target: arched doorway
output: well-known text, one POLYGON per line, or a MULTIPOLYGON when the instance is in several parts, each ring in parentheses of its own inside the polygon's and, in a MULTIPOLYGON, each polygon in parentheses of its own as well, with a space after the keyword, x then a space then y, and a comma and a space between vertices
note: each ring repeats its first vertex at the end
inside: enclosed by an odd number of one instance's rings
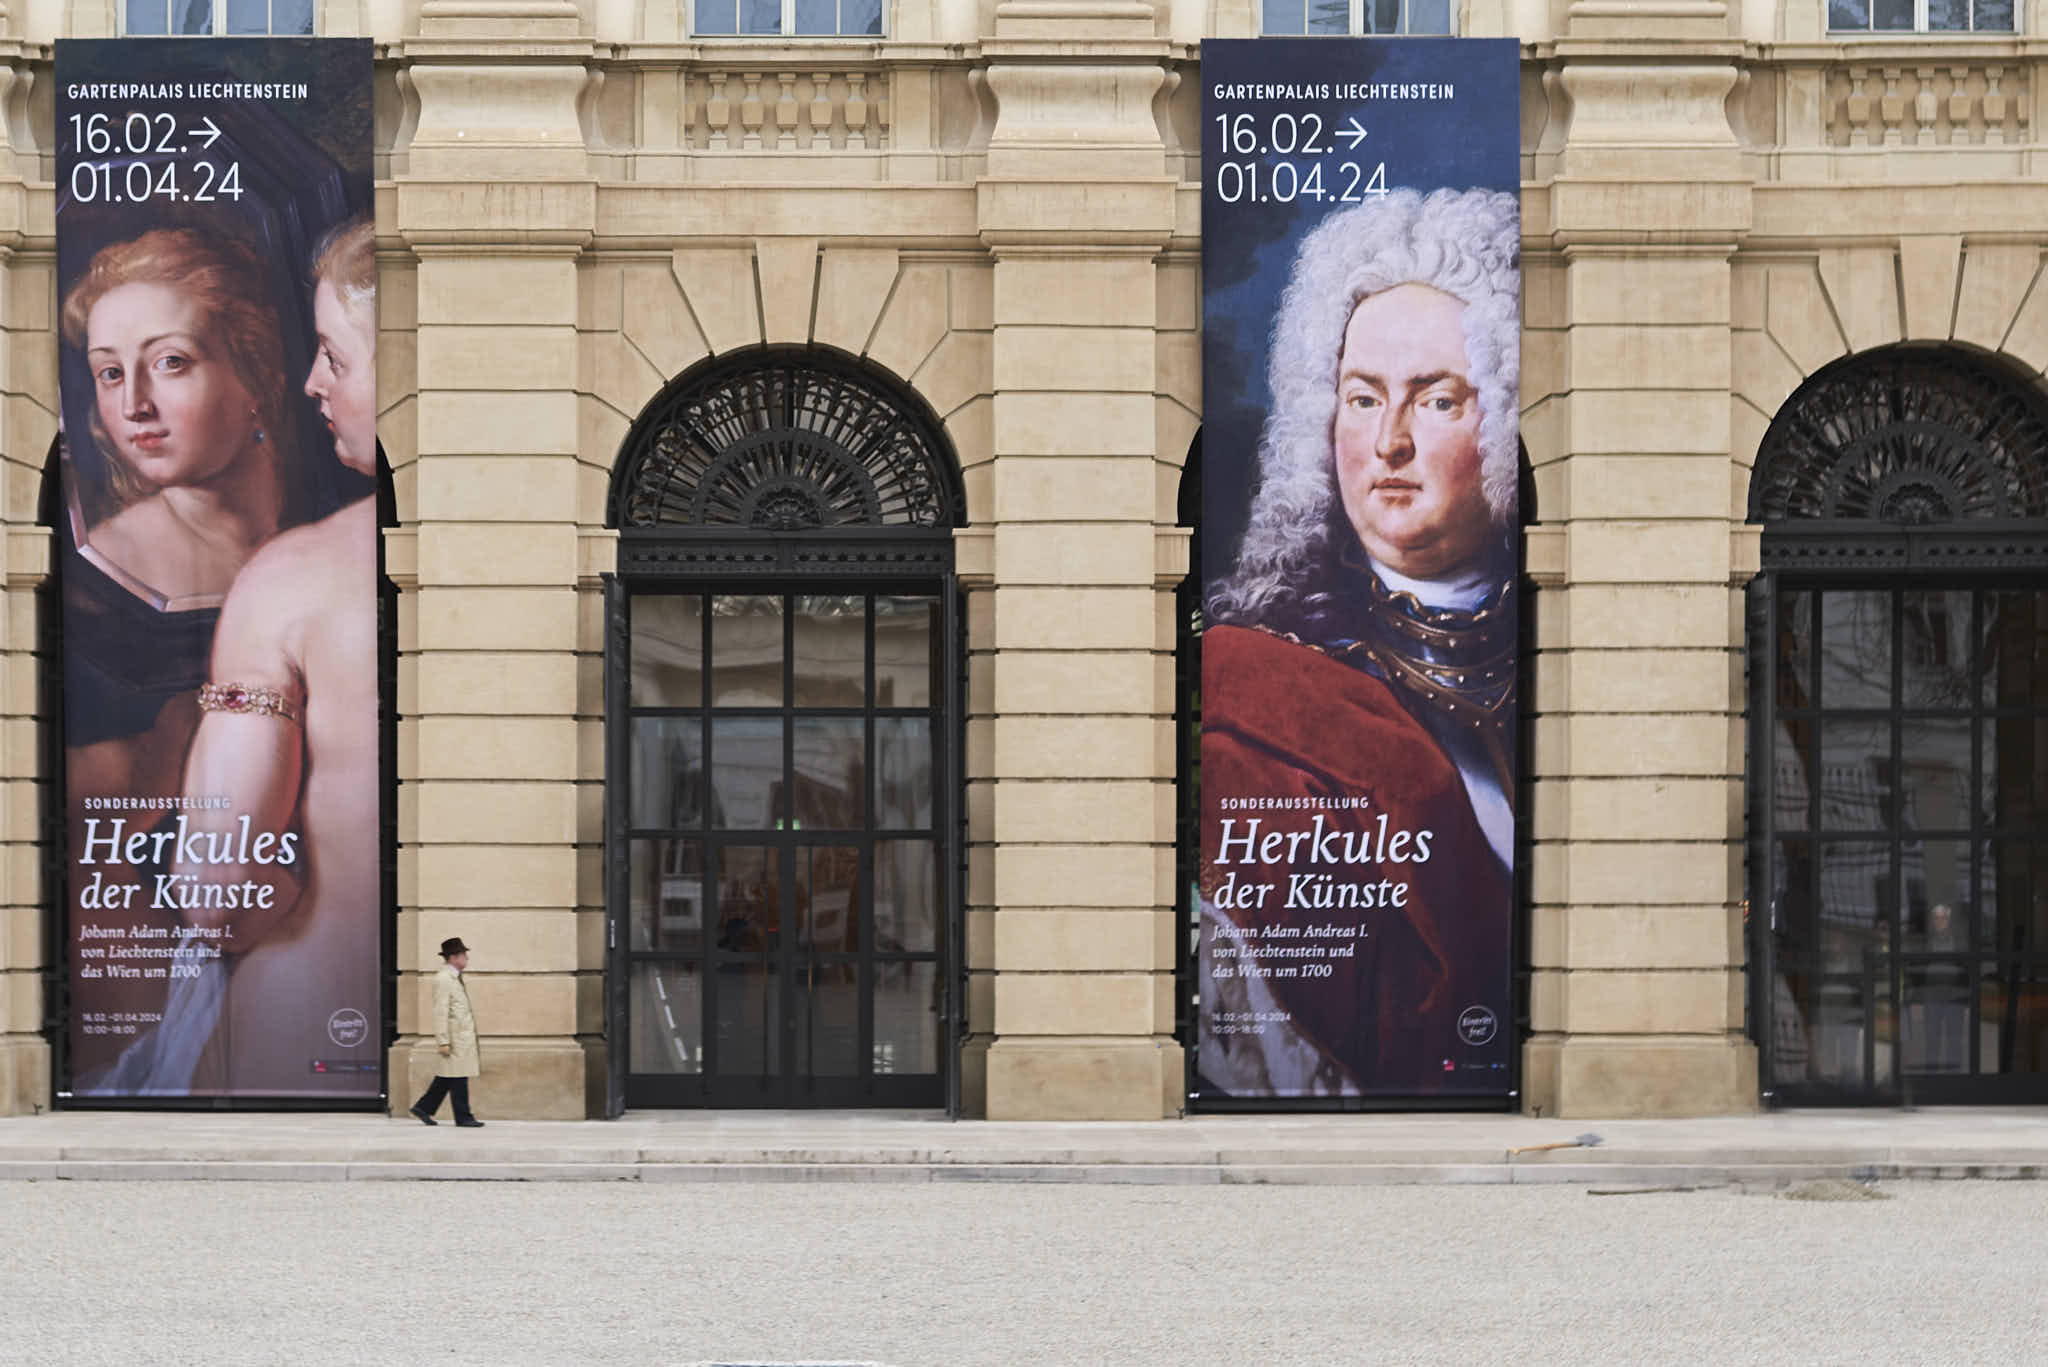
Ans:
POLYGON ((1762 568, 1749 593, 1750 745, 1749 875, 1753 998, 1767 1098, 1776 1104, 2048 1101, 2048 395, 2000 359, 1950 348, 1900 346, 1850 357, 1817 373, 1787 401, 1763 441, 1751 484, 1750 521, 1762 523, 1762 568))
POLYGON ((936 417, 894 379, 834 350, 762 347, 705 363, 673 382, 635 422, 613 476, 610 523, 620 530, 618 570, 608 585, 607 684, 608 1029, 614 1112, 621 1106, 957 1106, 961 642, 951 532, 965 517, 956 464, 936 417))

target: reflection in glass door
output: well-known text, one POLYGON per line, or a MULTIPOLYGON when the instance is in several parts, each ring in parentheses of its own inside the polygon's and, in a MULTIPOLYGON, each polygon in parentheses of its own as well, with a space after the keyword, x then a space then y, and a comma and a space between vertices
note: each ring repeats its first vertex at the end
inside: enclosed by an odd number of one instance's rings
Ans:
POLYGON ((2048 589, 1932 586, 1924 581, 1853 588, 1780 586, 1769 601, 1770 704, 1757 754, 1768 789, 1761 840, 1752 853, 1764 877, 1757 887, 1769 931, 1766 1062, 1778 1101, 2011 1101, 2048 1099, 2048 589))
POLYGON ((944 941, 941 810, 935 799, 942 708, 940 596, 914 593, 737 594, 636 592, 628 602, 629 708, 626 881, 627 1105, 943 1105, 944 941))

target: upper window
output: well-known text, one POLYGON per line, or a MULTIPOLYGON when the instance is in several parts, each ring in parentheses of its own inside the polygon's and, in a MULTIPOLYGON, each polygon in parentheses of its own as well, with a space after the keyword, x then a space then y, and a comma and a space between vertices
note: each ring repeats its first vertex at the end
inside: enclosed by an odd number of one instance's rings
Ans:
POLYGON ((1456 11, 1453 0, 1262 0, 1262 34, 1266 36, 1360 36, 1405 34, 1449 35, 1455 32, 1456 11))
POLYGON ((2015 0, 1829 0, 1829 31, 1834 34, 1871 33, 1960 32, 2012 33, 2015 29, 2015 0))
POLYGON ((123 29, 126 36, 309 36, 314 34, 314 0, 124 0, 123 29))
POLYGON ((882 0, 693 0, 693 33, 697 36, 768 36, 881 37, 883 18, 882 0))

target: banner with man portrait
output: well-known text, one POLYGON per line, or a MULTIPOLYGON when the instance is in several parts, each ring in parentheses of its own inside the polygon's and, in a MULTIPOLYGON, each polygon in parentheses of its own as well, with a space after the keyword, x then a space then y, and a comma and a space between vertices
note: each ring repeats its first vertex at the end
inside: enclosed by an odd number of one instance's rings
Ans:
POLYGON ((382 922, 371 44, 365 39, 60 40, 55 52, 62 511, 57 519, 62 618, 68 1030, 62 1091, 75 1102, 160 1098, 373 1101, 383 1092, 382 922))
POLYGON ((1204 354, 1201 825, 1197 1099, 1502 1102, 1512 1086, 1512 912, 1515 859, 1520 277, 1518 48, 1513 39, 1212 39, 1202 49, 1204 354))

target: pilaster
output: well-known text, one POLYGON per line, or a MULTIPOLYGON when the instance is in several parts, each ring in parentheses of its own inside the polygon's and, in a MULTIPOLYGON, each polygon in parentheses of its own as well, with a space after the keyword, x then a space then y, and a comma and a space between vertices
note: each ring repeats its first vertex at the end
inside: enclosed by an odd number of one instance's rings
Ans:
POLYGON ((5 773, 0 788, 0 1115, 25 1114, 45 1109, 51 1102, 51 1050, 41 1033, 45 1015, 44 978, 51 949, 45 934, 49 865, 42 846, 49 779, 43 760, 52 752, 43 742, 45 727, 40 723, 42 648, 49 640, 42 614, 57 611, 57 603, 39 591, 49 574, 52 541, 47 529, 14 521, 11 510, 4 543, 4 585, 0 591, 0 763, 5 773))
POLYGON ((970 1075, 982 1081, 989 1118, 1156 1118, 1178 1109, 1182 1053, 1172 1037, 1173 700, 1171 668, 1173 587, 1158 574, 1154 398, 1159 366, 1156 260, 1173 229, 1174 191, 1152 107, 1169 76, 1151 5, 1013 0, 998 7, 987 82, 999 105, 984 178, 977 183, 979 232, 994 258, 993 520, 969 612, 978 686, 969 745, 987 778, 973 784, 970 916, 980 1030, 970 1075))
POLYGON ((1730 501, 1731 256, 1750 223, 1750 187, 1724 106, 1738 74, 1724 6, 1687 0, 1579 0, 1556 50, 1571 112, 1549 190, 1553 257, 1530 275, 1531 377, 1547 377, 1553 392, 1524 394, 1525 406, 1546 410, 1529 432, 1543 522, 1529 532, 1529 566, 1537 582, 1536 744, 1532 810, 1532 1036, 1525 1058, 1526 1105, 1548 1115, 1673 1114, 1751 1109, 1756 1103, 1754 1050, 1744 1039, 1741 917, 1741 578, 1730 501))
POLYGON ((596 198, 577 111, 590 77, 591 49, 567 0, 428 0, 404 49, 419 110, 407 167, 395 184, 396 227, 417 259, 414 519, 388 536, 387 561, 401 587, 399 1041, 392 1060, 394 1109, 408 1105, 433 1068, 433 1044, 418 1033, 441 940, 460 935, 475 952, 469 983, 483 1038, 479 1112, 505 1118, 582 1118, 601 1070, 602 951, 583 931, 602 904, 601 833, 593 804, 578 801, 601 756, 601 687, 588 655, 599 650, 596 578, 586 572, 589 533, 578 473, 578 259, 592 232, 596 198))
MULTIPOLYGON (((51 567, 51 533, 38 524, 42 477, 55 427, 54 271, 47 250, 24 251, 30 196, 20 168, 34 165, 33 152, 18 156, 8 127, 0 127, 0 1116, 45 1109, 51 1101, 51 1050, 42 1033, 45 1015, 44 978, 53 948, 46 937, 49 865, 43 842, 50 776, 46 761, 56 753, 46 742, 43 649, 51 638, 45 616, 58 608, 44 588, 51 567)), ((16 106, 26 88, 29 57, 8 7, 0 3, 0 109, 16 106)))

